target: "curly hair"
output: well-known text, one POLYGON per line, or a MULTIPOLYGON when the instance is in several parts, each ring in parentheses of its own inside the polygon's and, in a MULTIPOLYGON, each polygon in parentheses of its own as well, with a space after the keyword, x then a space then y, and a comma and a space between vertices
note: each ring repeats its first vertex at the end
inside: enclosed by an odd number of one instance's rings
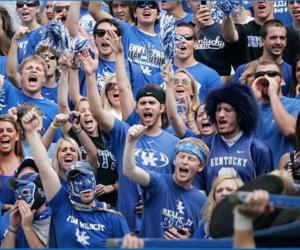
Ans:
POLYGON ((226 103, 232 106, 237 114, 240 128, 244 133, 251 133, 256 127, 257 122, 258 118, 258 107, 254 96, 250 87, 246 85, 243 85, 234 81, 232 81, 219 88, 212 90, 207 97, 206 104, 205 108, 208 116, 209 116, 212 123, 216 123, 216 114, 217 106, 221 103, 226 103))

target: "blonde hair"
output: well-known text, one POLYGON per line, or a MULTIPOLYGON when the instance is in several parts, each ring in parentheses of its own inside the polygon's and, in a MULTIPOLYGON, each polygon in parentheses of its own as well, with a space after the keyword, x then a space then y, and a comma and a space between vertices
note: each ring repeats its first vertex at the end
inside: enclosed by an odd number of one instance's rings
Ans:
POLYGON ((244 71, 240 77, 240 79, 239 79, 242 84, 247 84, 247 82, 248 78, 252 76, 254 77, 255 70, 258 63, 258 61, 256 60, 254 61, 249 63, 244 71))
POLYGON ((295 187, 295 183, 291 173, 285 170, 280 170, 276 169, 269 173, 271 175, 277 176, 278 177, 282 180, 284 187, 282 195, 283 194, 290 195, 296 192, 297 191, 295 187))
POLYGON ((19 70, 22 75, 22 70, 23 70, 26 64, 33 61, 38 63, 42 65, 44 70, 45 75, 46 75, 47 69, 46 65, 43 59, 38 55, 34 55, 27 57, 20 65, 20 66, 19 70))
POLYGON ((59 170, 60 168, 58 160, 58 153, 60 149, 61 145, 64 141, 67 141, 73 145, 78 155, 78 160, 82 160, 81 153, 80 154, 80 149, 76 141, 70 137, 63 137, 57 142, 56 147, 53 153, 52 160, 52 165, 57 174, 59 175, 59 170))
POLYGON ((191 84, 193 92, 194 93, 191 99, 192 103, 192 107, 191 107, 193 112, 196 112, 197 108, 200 104, 200 102, 197 83, 196 82, 194 78, 186 69, 181 68, 177 70, 176 69, 175 76, 178 73, 182 73, 186 74, 191 81, 191 84))
POLYGON ((241 187, 244 183, 243 182, 240 178, 234 175, 221 175, 217 177, 216 177, 212 184, 211 190, 208 196, 207 202, 206 203, 203 209, 202 217, 205 222, 205 231, 208 236, 209 232, 209 226, 211 218, 212 213, 215 208, 217 204, 215 196, 215 193, 218 185, 219 186, 223 181, 228 180, 233 180, 237 184, 237 188, 241 187))

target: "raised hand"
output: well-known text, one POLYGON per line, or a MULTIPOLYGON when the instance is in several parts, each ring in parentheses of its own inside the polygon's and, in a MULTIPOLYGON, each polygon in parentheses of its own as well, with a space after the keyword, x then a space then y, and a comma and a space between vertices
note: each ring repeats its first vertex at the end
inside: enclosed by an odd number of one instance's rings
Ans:
POLYGON ((97 48, 93 43, 92 47, 92 51, 94 54, 94 58, 92 58, 88 50, 86 49, 83 50, 83 52, 78 54, 78 57, 82 64, 85 72, 88 75, 96 74, 95 73, 98 67, 98 60, 99 62, 98 55, 99 53, 97 48))
POLYGON ((129 128, 127 136, 127 141, 128 143, 132 143, 136 141, 142 136, 144 132, 147 128, 147 126, 144 126, 139 124, 137 125, 133 125, 133 126, 129 128))
POLYGON ((120 37, 113 31, 109 30, 108 32, 110 39, 106 39, 112 49, 116 54, 120 54, 124 52, 122 42, 121 37, 120 37))
POLYGON ((65 125, 68 120, 69 116, 67 114, 59 113, 60 114, 56 114, 56 115, 53 122, 54 124, 54 126, 61 127, 65 125))
POLYGON ((32 110, 28 112, 21 118, 21 123, 23 128, 26 132, 37 131, 40 125, 40 121, 39 116, 36 112, 35 110, 32 110))
POLYGON ((36 211, 35 210, 31 210, 30 206, 23 200, 18 200, 18 204, 19 210, 21 217, 21 224, 24 229, 27 228, 31 228, 32 226, 33 218, 36 211))
POLYGON ((19 41, 23 36, 27 35, 30 31, 27 27, 21 26, 18 31, 16 31, 12 39, 15 41, 19 41))
POLYGON ((16 230, 19 225, 21 222, 21 216, 20 214, 18 204, 18 200, 12 207, 11 211, 10 212, 10 225, 14 231, 15 230, 16 230))
POLYGON ((75 111, 71 111, 69 114, 68 122, 72 124, 72 127, 74 131, 77 135, 78 132, 79 134, 82 129, 80 122, 81 117, 79 112, 75 111))
POLYGON ((170 64, 164 64, 161 68, 161 72, 163 79, 166 84, 173 84, 174 78, 174 73, 173 66, 170 62, 170 64))
POLYGON ((63 56, 61 57, 60 58, 58 62, 59 65, 62 71, 68 71, 71 67, 71 57, 69 53, 65 52, 63 56))

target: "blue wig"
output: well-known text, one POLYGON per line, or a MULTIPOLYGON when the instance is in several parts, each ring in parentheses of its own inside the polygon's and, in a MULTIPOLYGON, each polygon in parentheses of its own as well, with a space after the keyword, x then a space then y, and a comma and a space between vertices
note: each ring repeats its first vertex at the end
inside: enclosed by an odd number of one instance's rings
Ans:
POLYGON ((237 114, 240 128, 244 133, 249 133, 253 131, 256 127, 258 118, 258 107, 254 96, 250 87, 246 85, 243 85, 237 82, 232 81, 219 88, 212 90, 207 97, 206 104, 205 108, 207 113, 210 118, 211 122, 216 123, 216 113, 217 105, 221 103, 226 103, 232 106, 237 114))

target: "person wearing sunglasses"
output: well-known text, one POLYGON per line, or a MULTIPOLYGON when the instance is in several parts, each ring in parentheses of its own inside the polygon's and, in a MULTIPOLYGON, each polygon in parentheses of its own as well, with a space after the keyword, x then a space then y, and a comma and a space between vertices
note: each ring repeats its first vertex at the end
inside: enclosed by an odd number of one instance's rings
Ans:
POLYGON ((257 138, 264 142, 271 149, 273 156, 273 162, 275 167, 279 165, 280 158, 285 152, 290 152, 293 147, 293 137, 295 134, 296 122, 296 118, 295 118, 300 110, 300 100, 283 96, 281 86, 284 82, 280 66, 276 62, 268 60, 263 60, 258 62, 254 72, 255 79, 252 85, 256 98, 259 104, 259 122, 256 131, 257 138))
POLYGON ((55 1, 55 2, 53 6, 53 11, 54 19, 57 20, 61 20, 64 24, 67 18, 67 17, 71 2, 69 1, 55 1))
MULTIPOLYGON (((139 84, 141 86, 147 83, 152 83, 154 74, 159 73, 164 60, 164 54, 159 35, 155 31, 155 25, 159 18, 159 7, 157 1, 136 1, 134 7, 134 15, 136 19, 136 24, 132 26, 116 18, 114 19, 120 26, 123 32, 122 37, 122 41, 124 49, 125 58, 128 58, 129 62, 137 67, 142 73, 142 77, 139 84)), ((92 16, 97 20, 101 20, 105 18, 113 18, 113 17, 101 9, 101 3, 92 1, 89 6, 89 10, 92 16)))
POLYGON ((282 74, 285 84, 281 85, 283 95, 287 96, 291 86, 292 82, 292 76, 291 78, 292 71, 291 67, 288 63, 283 60, 283 54, 286 47, 287 39, 287 29, 281 21, 274 19, 266 21, 261 28, 261 43, 263 50, 263 54, 258 59, 248 63, 240 65, 236 70, 235 74, 233 77, 234 80, 239 81, 243 73, 246 69, 250 63, 254 63, 258 60, 273 60, 279 64, 281 69, 282 74))
POLYGON ((40 4, 39 0, 16 0, 16 12, 18 16, 22 26, 26 27, 21 30, 21 34, 18 40, 18 62, 19 64, 27 57, 34 54, 36 45, 41 39, 42 27, 37 21, 37 16, 39 12, 40 8, 40 4))
MULTIPOLYGON (((218 73, 213 69, 199 62, 197 62, 194 56, 194 50, 197 44, 197 35, 192 24, 188 23, 179 23, 176 28, 176 50, 175 61, 173 67, 174 71, 181 68, 185 70, 192 75, 195 80, 197 86, 197 90, 199 97, 201 103, 206 101, 206 95, 210 90, 218 87, 222 85, 223 83, 218 73)), ((163 84, 162 74, 159 71, 154 77, 154 82, 158 84, 163 84)))

